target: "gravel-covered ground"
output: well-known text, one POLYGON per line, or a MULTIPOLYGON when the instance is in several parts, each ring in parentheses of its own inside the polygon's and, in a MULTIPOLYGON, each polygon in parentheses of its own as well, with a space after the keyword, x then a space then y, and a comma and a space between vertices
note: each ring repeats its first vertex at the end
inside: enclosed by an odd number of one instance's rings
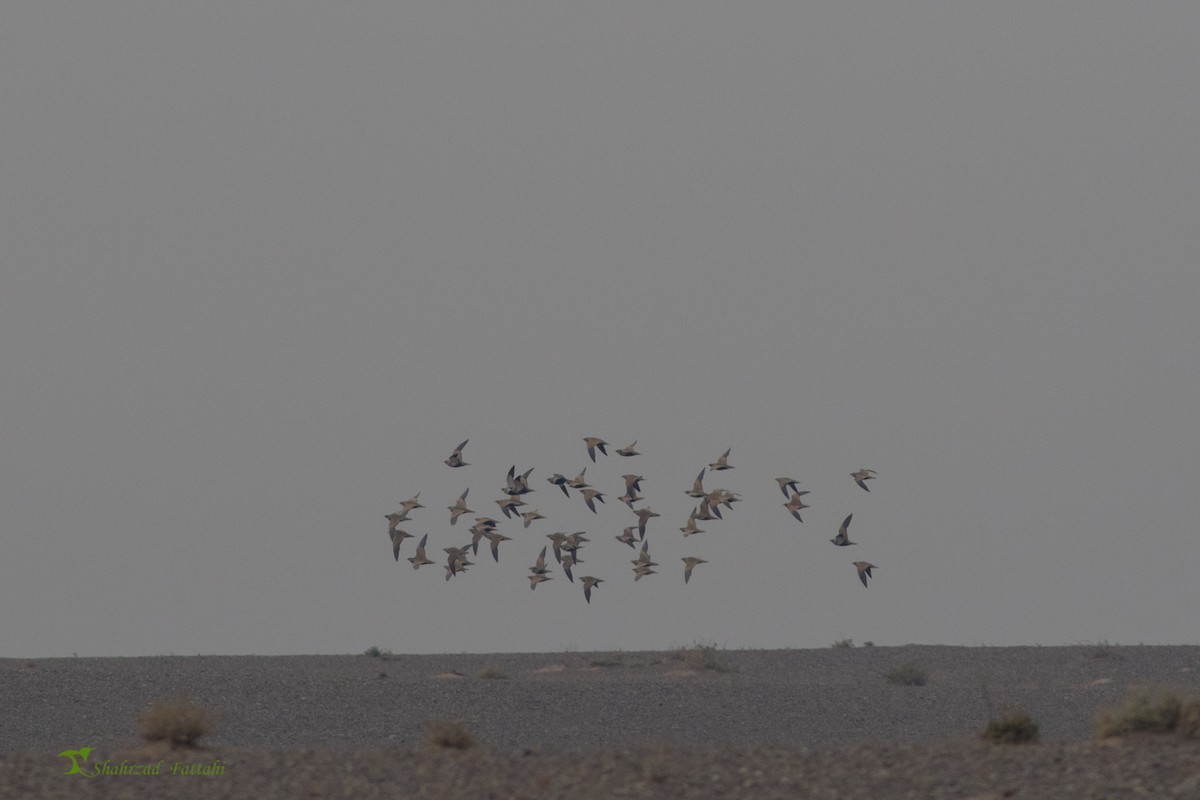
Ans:
POLYGON ((401 656, 184 657, 0 660, 0 797, 568 797, 583 800, 604 797, 1200 797, 1200 741, 1147 735, 1100 743, 1093 739, 1094 717, 1136 685, 1169 686, 1200 696, 1200 648, 1088 645, 1075 647, 865 647, 803 651, 713 651, 401 656), (182 693, 222 716, 219 728, 199 752, 166 752, 138 741, 135 718, 154 702, 182 693), (67 776, 62 750, 93 747, 90 762, 172 763, 222 764, 218 776, 67 776), (985 746, 977 737, 989 718, 1009 708, 1025 708, 1039 723, 1043 742, 1032 746, 985 746), (476 737, 478 746, 461 752, 423 745, 425 724, 437 720, 458 721, 476 737), (895 685, 884 676, 909 663, 928 675, 925 686, 895 685))

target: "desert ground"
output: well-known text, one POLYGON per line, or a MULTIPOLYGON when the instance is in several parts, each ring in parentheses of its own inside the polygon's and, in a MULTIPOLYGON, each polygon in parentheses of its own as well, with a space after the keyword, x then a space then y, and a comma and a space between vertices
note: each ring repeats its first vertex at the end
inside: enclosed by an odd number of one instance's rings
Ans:
POLYGON ((1138 687, 1164 687, 1200 697, 1200 646, 1113 646, 1101 643, 1064 647, 834 647, 818 650, 722 650, 701 645, 669 652, 300 656, 176 656, 121 658, 0 659, 0 798, 569 797, 578 800, 615 797, 1038 798, 1200 797, 1200 740, 1167 733, 1097 738, 1095 718, 1138 687), (218 717, 214 731, 191 750, 147 742, 139 737, 138 718, 156 703, 183 695, 218 717), (1035 744, 1001 745, 980 739, 987 722, 1012 709, 1026 710, 1038 724, 1041 739, 1035 744), (59 753, 91 747, 85 767, 160 764, 159 774, 68 775, 72 762, 59 753), (451 722, 474 740, 466 749, 438 745, 430 733, 451 722), (896 682, 902 668, 925 679, 923 686, 896 682), (216 774, 172 774, 207 767, 216 774))

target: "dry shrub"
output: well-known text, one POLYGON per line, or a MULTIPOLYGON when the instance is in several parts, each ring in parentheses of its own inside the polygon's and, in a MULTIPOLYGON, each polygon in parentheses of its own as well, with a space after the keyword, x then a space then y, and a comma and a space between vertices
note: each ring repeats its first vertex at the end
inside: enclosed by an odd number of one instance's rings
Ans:
POLYGON ((476 743, 474 738, 464 726, 456 722, 445 720, 435 720, 426 723, 426 741, 429 745, 442 748, 466 750, 472 748, 476 743))
POLYGON ((481 671, 478 676, 481 679, 487 679, 491 680, 500 679, 507 679, 508 675, 501 669, 497 667, 488 667, 481 671))
POLYGON ((165 741, 174 746, 193 747, 198 739, 214 732, 217 720, 216 716, 205 708, 189 700, 182 694, 173 700, 156 702, 150 709, 139 716, 138 725, 141 736, 149 742, 165 741))
POLYGON ((999 743, 1016 744, 1037 742, 1039 737, 1039 729, 1037 724, 1027 712, 1019 710, 1014 710, 989 721, 982 735, 983 739, 999 743))
POLYGON ((1101 737, 1117 736, 1141 732, 1164 733, 1176 732, 1186 737, 1193 738, 1200 736, 1200 699, 1193 697, 1183 697, 1169 689, 1143 687, 1131 690, 1119 706, 1102 711, 1097 717, 1096 734, 1101 737))
POLYGON ((886 680, 892 684, 910 686, 924 686, 927 681, 927 673, 918 665, 914 663, 906 663, 897 666, 885 674, 886 680))
POLYGON ((831 646, 835 649, 846 649, 855 647, 852 639, 849 638, 835 641, 831 646))
POLYGON ((709 670, 721 673, 731 672, 733 669, 721 655, 716 645, 696 642, 691 647, 680 647, 673 651, 669 656, 671 660, 682 661, 687 668, 695 670, 709 670))
POLYGON ((589 662, 591 666, 596 667, 606 668, 623 666, 623 663, 620 657, 602 657, 600 658, 593 659, 589 662))

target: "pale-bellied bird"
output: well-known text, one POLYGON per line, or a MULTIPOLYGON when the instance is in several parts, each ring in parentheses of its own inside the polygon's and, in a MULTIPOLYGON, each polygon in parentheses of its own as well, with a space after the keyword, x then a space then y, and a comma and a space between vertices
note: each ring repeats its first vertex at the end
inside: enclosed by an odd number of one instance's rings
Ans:
POLYGON ((866 561, 855 561, 853 563, 857 570, 858 575, 862 583, 865 587, 868 586, 868 577, 873 577, 871 570, 873 569, 877 569, 878 567, 866 561))
POLYGON ((851 476, 861 488, 869 492, 870 490, 865 481, 875 479, 875 471, 873 470, 864 468, 852 473, 851 476))
POLYGON ((790 488, 794 491, 798 490, 797 484, 800 482, 795 479, 784 477, 779 477, 775 479, 778 483, 786 499, 789 495, 788 490, 790 488))
POLYGON ((607 455, 606 447, 608 443, 599 437, 589 436, 584 438, 587 448, 588 454, 592 461, 596 461, 595 453, 596 449, 600 450, 602 454, 607 455))
POLYGON ((647 507, 646 508, 636 509, 635 512, 639 521, 639 538, 644 540, 646 531, 646 524, 649 519, 661 516, 647 507))
POLYGON ((598 500, 602 503, 604 503, 604 493, 589 487, 582 490, 586 504, 593 513, 598 513, 593 500, 598 500))
POLYGON ((538 519, 543 519, 547 518, 536 509, 533 510, 525 512, 521 512, 521 516, 524 521, 524 527, 528 528, 532 522, 538 519))
POLYGON ((425 534, 419 542, 416 548, 415 555, 407 559, 413 566, 414 571, 422 566, 435 563, 426 557, 426 552, 425 548, 427 542, 428 534, 425 534))
POLYGON ((803 522, 800 511, 809 507, 803 500, 803 496, 809 493, 808 491, 798 491, 790 497, 784 505, 798 522, 803 522))
POLYGON ((694 567, 700 564, 709 563, 705 560, 697 557, 686 557, 682 559, 685 565, 684 576, 685 580, 685 584, 689 582, 694 567))
POLYGON ((461 494, 454 505, 448 507, 451 513, 451 525, 455 524, 457 520, 464 513, 475 513, 466 506, 465 500, 470 488, 468 488, 461 494))
POLYGON ((719 457, 717 461, 708 465, 708 468, 714 471, 733 469, 734 467, 727 462, 732 448, 729 448, 719 457))
POLYGON ((582 489, 591 486, 585 479, 586 467, 578 473, 574 478, 567 482, 567 485, 573 488, 581 490, 582 489))
POLYGON ((397 562, 398 560, 401 544, 405 538, 412 538, 412 535, 398 528, 390 528, 389 535, 393 548, 394 557, 397 562))
POLYGON ((585 600, 590 604, 591 590, 603 581, 603 579, 599 579, 592 576, 581 576, 581 581, 584 587, 585 600))

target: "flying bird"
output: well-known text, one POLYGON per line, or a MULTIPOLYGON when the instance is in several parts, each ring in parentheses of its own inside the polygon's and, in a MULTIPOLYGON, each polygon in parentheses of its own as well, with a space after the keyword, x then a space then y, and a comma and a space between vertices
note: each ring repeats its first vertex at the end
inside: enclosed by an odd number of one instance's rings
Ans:
POLYGON ((638 529, 639 531, 639 539, 645 539, 646 524, 649 519, 661 516, 647 507, 635 510, 639 523, 638 529))
POLYGON ((603 579, 599 579, 592 576, 581 576, 581 581, 584 587, 585 600, 590 604, 591 590, 603 582, 603 579))
POLYGON ((708 521, 716 519, 722 519, 719 509, 713 507, 708 496, 706 496, 700 501, 699 510, 696 516, 696 519, 708 521))
POLYGON ((458 468, 469 464, 463 460, 462 451, 469 439, 463 441, 452 453, 448 458, 444 460, 444 463, 453 468, 458 468))
POLYGON ((529 568, 533 574, 545 574, 549 572, 549 570, 545 565, 545 559, 547 548, 549 546, 544 546, 535 562, 535 565, 529 568))
POLYGON ((498 550, 500 542, 512 540, 511 538, 503 535, 496 531, 492 530, 483 534, 489 539, 490 545, 490 549, 495 561, 498 563, 498 550))
POLYGON ((873 470, 864 468, 852 473, 851 476, 861 488, 869 492, 870 490, 865 481, 875 479, 875 471, 873 470))
POLYGON ((626 494, 620 496, 618 499, 622 502, 624 502, 632 511, 634 503, 645 499, 645 496, 627 491, 626 494))
POLYGON ((686 492, 687 495, 697 499, 705 497, 707 493, 704 489, 702 484, 705 473, 705 469, 702 469, 694 482, 691 490, 686 492))
POLYGON ((646 479, 642 476, 634 474, 627 474, 622 476, 626 486, 626 492, 619 499, 627 505, 632 510, 634 502, 646 499, 638 493, 640 490, 640 482, 646 479))
POLYGON ((507 473, 506 486, 503 491, 510 496, 520 495, 534 491, 528 484, 528 478, 534 468, 531 468, 521 475, 516 477, 514 464, 507 473))
POLYGON ((786 477, 779 477, 775 479, 779 485, 786 499, 789 495, 788 490, 790 488, 794 491, 798 491, 798 480, 786 477))
POLYGON ((511 496, 504 498, 495 500, 501 511, 504 513, 505 517, 511 519, 520 513, 516 510, 520 506, 525 505, 524 501, 515 496, 511 496))
POLYGON ((560 564, 562 560, 561 548, 566 539, 568 534, 564 532, 554 532, 545 536, 551 540, 554 556, 560 564))
POLYGON ((681 560, 684 562, 685 566, 684 574, 685 584, 689 582, 694 567, 704 563, 709 563, 705 560, 697 557, 686 557, 681 560))
POLYGON ((589 436, 584 438, 587 448, 588 454, 592 461, 596 461, 595 453, 596 449, 600 450, 602 454, 607 455, 606 446, 609 444, 600 437, 589 436))
POLYGON ((589 487, 582 490, 586 505, 594 513, 598 513, 593 500, 598 500, 602 503, 604 503, 604 493, 589 487))
POLYGON ((452 547, 447 547, 443 549, 447 554, 447 565, 448 575, 447 579, 461 571, 465 571, 465 567, 471 564, 467 558, 466 550, 464 548, 452 547))
POLYGON ((392 542, 394 557, 397 562, 398 560, 401 544, 405 538, 413 538, 412 535, 398 528, 391 528, 389 531, 389 536, 392 542))
POLYGON ((466 506, 465 499, 469 491, 469 486, 458 498, 454 505, 447 507, 451 514, 451 525, 454 525, 459 517, 466 513, 475 513, 466 506))
POLYGON ((543 519, 547 518, 536 509, 532 510, 534 511, 521 512, 521 516, 524 521, 524 527, 528 528, 532 522, 538 519, 543 519))
POLYGON ((564 538, 562 549, 569 552, 575 564, 582 563, 578 555, 578 551, 583 548, 585 542, 590 541, 583 531, 567 534, 564 538))
POLYGON ((419 492, 408 500, 404 501, 400 504, 402 509, 402 514, 406 515, 415 509, 426 508, 418 500, 420 492, 419 492))
POLYGON ((878 567, 866 561, 855 561, 853 563, 857 570, 858 575, 864 587, 868 586, 868 578, 873 576, 871 570, 873 569, 877 569, 878 567))
POLYGON ((586 467, 578 473, 574 478, 567 482, 567 485, 573 488, 581 490, 590 486, 585 480, 586 467))
POLYGON ((540 573, 536 573, 528 576, 531 590, 535 590, 539 584, 553 579, 551 575, 540 573))
POLYGON ((734 467, 728 463, 728 458, 731 451, 731 448, 725 451, 718 459, 717 461, 708 465, 708 468, 714 471, 733 469, 734 467))
POLYGON ((384 517, 389 523, 389 532, 394 531, 399 523, 410 519, 405 512, 395 512, 384 517))
POLYGON ((477 532, 484 533, 493 530, 497 527, 498 523, 494 518, 486 517, 477 517, 474 523, 469 530, 473 533, 477 532))
POLYGON ((853 514, 849 514, 844 520, 839 529, 837 536, 829 541, 838 546, 845 546, 856 545, 857 543, 851 542, 848 537, 848 527, 851 521, 853 514))
POLYGON ((621 535, 614 537, 617 540, 633 548, 637 548, 635 542, 637 541, 633 535, 634 526, 624 528, 621 535))
POLYGON ((698 533, 702 533, 705 531, 699 528, 696 523, 699 518, 698 515, 698 509, 694 508, 688 518, 686 525, 680 529, 685 537, 698 533))
POLYGON ((635 448, 638 440, 634 440, 634 442, 625 447, 614 450, 619 455, 625 457, 632 457, 640 454, 635 448))
POLYGON ((547 481, 559 487, 562 491, 564 495, 569 497, 569 493, 567 489, 568 479, 563 475, 559 473, 555 473, 552 477, 546 479, 547 481))
POLYGON ((652 561, 648 551, 649 543, 647 542, 643 544, 638 556, 630 562, 635 565, 635 570, 640 567, 646 567, 657 566, 657 563, 652 561))
POLYGON ((430 565, 436 563, 427 558, 425 547, 427 542, 428 534, 425 534, 421 539, 416 548, 415 555, 407 560, 413 565, 413 569, 416 570, 425 565, 430 565))
POLYGON ((800 515, 800 511, 809 507, 803 500, 803 496, 809 493, 808 491, 798 491, 789 497, 788 501, 783 505, 787 508, 794 518, 803 523, 803 521, 800 515))

